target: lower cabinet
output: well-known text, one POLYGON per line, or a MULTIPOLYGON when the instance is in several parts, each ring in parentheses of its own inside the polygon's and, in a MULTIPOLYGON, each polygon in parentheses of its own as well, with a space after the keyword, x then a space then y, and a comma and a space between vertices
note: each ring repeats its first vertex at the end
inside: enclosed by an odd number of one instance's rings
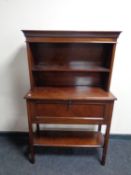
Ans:
POLYGON ((91 101, 79 101, 67 100, 63 101, 55 100, 35 100, 27 99, 28 114, 30 133, 29 131, 30 137, 31 157, 31 161, 34 162, 34 146, 46 146, 69 147, 95 147, 93 148, 99 147, 103 148, 101 163, 105 165, 105 161, 107 149, 109 133, 111 120, 114 101, 105 101, 101 100, 91 101), (99 126, 97 131, 58 131, 60 130, 54 131, 41 131, 40 126, 41 123, 56 124, 91 124, 99 126), (106 125, 106 130, 104 136, 101 132, 101 127, 102 125, 106 125), (36 131, 33 131, 33 127, 31 126, 35 123, 37 127, 36 131))

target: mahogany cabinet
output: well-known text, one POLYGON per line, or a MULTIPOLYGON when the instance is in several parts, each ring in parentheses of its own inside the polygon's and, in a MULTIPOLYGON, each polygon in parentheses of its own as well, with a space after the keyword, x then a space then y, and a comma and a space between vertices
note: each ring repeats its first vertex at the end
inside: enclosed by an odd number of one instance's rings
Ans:
POLYGON ((101 162, 104 166, 106 158, 112 114, 114 102, 116 99, 109 90, 110 89, 110 85, 112 73, 113 63, 117 39, 120 33, 119 31, 86 31, 43 31, 23 30, 26 40, 28 59, 30 80, 31 88, 25 97, 27 104, 29 130, 30 152, 30 156, 31 162, 34 162, 34 146, 45 146, 68 147, 92 147, 96 148, 98 147, 102 148, 102 155, 101 162), (75 124, 88 124, 97 125, 98 129, 94 131, 84 131, 76 130, 78 131, 41 130, 40 124, 66 124, 72 126, 75 124), (101 129, 102 125, 106 125, 105 134, 102 134, 101 129), (36 124, 36 131, 32 128, 36 124))

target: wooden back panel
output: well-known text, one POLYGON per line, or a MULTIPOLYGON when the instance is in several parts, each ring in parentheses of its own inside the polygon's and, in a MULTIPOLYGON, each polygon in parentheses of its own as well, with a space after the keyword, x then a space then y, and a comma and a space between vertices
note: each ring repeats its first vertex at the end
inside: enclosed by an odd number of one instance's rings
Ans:
POLYGON ((45 68, 48 67, 48 70, 50 70, 51 65, 52 66, 56 67, 55 66, 59 69, 62 65, 63 66, 67 67, 66 72, 62 71, 61 73, 58 69, 58 71, 48 71, 44 72, 42 71, 33 72, 34 81, 36 86, 79 86, 83 85, 90 86, 96 86, 104 88, 105 85, 108 80, 108 78, 105 80, 103 77, 105 72, 86 72, 87 69, 100 66, 102 67, 109 68, 110 57, 110 53, 112 49, 112 44, 100 44, 94 43, 96 44, 90 43, 54 43, 32 43, 34 44, 30 44, 32 53, 33 55, 33 65, 34 65, 45 68), (83 72, 81 72, 77 71, 80 67, 82 71, 82 67, 83 68, 83 72), (76 67, 76 73, 75 71, 71 71, 74 67, 76 67))
POLYGON ((34 75, 35 85, 38 86, 42 87, 43 86, 79 86, 91 86, 100 87, 104 88, 105 83, 103 82, 107 81, 104 79, 103 73, 91 72, 87 73, 71 72, 34 72, 33 75, 34 75))
POLYGON ((80 64, 87 64, 91 65, 108 66, 106 63, 110 61, 109 56, 111 52, 112 48, 112 44, 100 44, 94 43, 96 44, 90 43, 32 43, 31 45, 30 43, 32 54, 33 52, 34 58, 34 64, 41 65, 43 64, 48 65, 73 65, 73 63, 80 64))

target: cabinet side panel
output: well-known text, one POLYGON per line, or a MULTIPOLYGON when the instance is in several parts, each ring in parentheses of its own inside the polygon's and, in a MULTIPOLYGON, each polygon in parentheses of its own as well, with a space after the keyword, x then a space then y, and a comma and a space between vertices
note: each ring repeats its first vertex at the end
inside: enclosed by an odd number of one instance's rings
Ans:
POLYGON ((33 60, 33 56, 32 51, 30 47, 30 44, 27 42, 26 41, 27 50, 28 64, 29 70, 30 80, 31 90, 34 86, 34 80, 32 72, 33 60))
POLYGON ((110 87, 110 86, 112 75, 113 66, 115 54, 116 46, 116 44, 113 44, 112 47, 112 49, 109 55, 109 59, 107 60, 109 60, 108 64, 110 69, 110 72, 108 77, 104 77, 108 79, 104 82, 106 82, 105 85, 105 90, 109 91, 110 87))

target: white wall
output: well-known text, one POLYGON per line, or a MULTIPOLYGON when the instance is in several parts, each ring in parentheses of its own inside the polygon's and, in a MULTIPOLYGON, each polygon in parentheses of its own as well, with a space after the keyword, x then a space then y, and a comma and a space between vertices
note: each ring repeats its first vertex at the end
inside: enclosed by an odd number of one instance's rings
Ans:
POLYGON ((115 59, 112 83, 111 88, 112 92, 119 98, 115 105, 113 118, 111 132, 114 133, 126 133, 131 134, 131 92, 130 94, 131 86, 131 44, 130 46, 131 38, 131 29, 129 16, 131 16, 130 1, 128 0, 121 0, 117 1, 111 0, 107 1, 103 0, 36 0, 0 0, 0 131, 23 131, 27 130, 27 126, 26 105, 23 97, 29 89, 29 80, 24 36, 20 30, 24 29, 69 30, 119 30, 123 31, 118 41, 117 49, 115 59))

